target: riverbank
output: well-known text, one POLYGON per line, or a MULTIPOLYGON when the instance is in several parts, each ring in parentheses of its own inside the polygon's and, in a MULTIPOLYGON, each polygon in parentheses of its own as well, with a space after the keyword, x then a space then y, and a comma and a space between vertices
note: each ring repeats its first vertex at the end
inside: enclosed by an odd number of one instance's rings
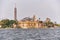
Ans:
MULTIPOLYGON (((47 29, 49 28, 18 28, 21 29, 47 29)), ((0 28, 1 29, 17 29, 15 28, 7 27, 9 28, 0 28)), ((49 29, 53 29, 60 28, 60 27, 50 27, 49 29)))

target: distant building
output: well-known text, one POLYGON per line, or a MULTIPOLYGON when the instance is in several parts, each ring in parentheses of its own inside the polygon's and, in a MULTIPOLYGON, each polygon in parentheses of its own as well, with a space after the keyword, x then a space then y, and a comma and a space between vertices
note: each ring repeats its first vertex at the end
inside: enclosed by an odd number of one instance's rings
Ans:
MULTIPOLYGON (((17 10, 16 5, 15 3, 14 12, 14 19, 17 23, 17 10)), ((17 26, 18 25, 14 23, 13 26, 13 28, 16 28, 17 26)))
POLYGON ((38 24, 38 28, 44 28, 44 24, 43 21, 39 21, 38 24))
POLYGON ((36 20, 35 17, 37 16, 33 16, 33 19, 29 17, 26 17, 21 20, 18 22, 18 26, 21 28, 44 28, 44 24, 43 21, 36 20))
POLYGON ((14 20, 17 20, 17 10, 16 5, 15 3, 14 14, 14 20))
POLYGON ((50 22, 51 21, 50 18, 46 18, 45 22, 50 22))
POLYGON ((24 18, 18 22, 18 25, 22 28, 38 28, 38 22, 37 21, 33 21, 33 19, 28 17, 26 17, 24 18))

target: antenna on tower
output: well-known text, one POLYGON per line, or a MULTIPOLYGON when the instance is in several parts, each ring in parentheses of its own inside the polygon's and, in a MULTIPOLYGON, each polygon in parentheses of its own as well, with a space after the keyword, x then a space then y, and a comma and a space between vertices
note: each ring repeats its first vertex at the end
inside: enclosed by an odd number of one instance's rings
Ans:
POLYGON ((15 9, 16 7, 16 2, 15 4, 15 9))

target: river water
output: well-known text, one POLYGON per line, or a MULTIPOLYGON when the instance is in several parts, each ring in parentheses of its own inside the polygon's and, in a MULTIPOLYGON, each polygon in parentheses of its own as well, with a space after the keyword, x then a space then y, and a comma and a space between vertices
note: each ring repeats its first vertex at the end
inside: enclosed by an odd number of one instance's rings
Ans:
POLYGON ((48 29, 50 28, 46 29, 21 29, 15 28, 17 29, 0 29, 0 40, 60 40, 60 28, 54 29, 48 29))

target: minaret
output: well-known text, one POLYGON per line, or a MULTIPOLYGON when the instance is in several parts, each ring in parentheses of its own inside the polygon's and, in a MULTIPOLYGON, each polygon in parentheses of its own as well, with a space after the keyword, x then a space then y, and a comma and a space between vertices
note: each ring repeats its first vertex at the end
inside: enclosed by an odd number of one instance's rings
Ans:
POLYGON ((14 14, 14 20, 17 20, 17 10, 16 5, 15 3, 14 14))
POLYGON ((33 16, 33 21, 35 21, 36 20, 36 16, 34 14, 33 16))

